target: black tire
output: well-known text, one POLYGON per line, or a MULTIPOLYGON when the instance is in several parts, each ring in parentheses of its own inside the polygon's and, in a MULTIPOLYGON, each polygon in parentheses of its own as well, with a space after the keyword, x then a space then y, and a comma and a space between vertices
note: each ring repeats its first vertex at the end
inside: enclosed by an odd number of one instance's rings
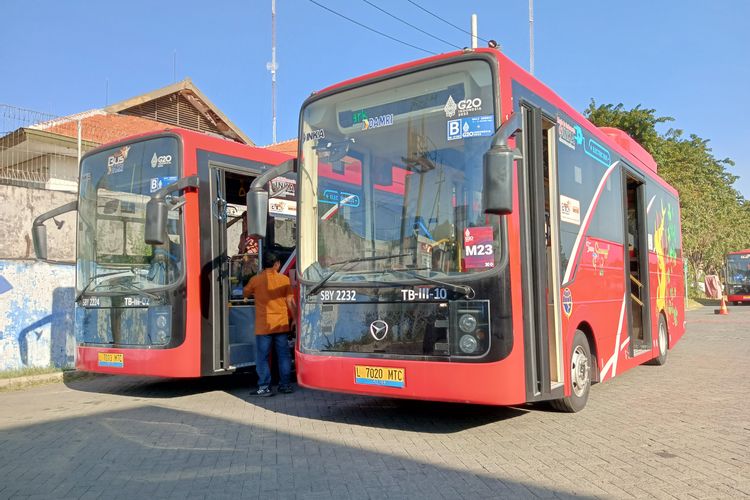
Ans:
POLYGON ((663 315, 660 313, 659 318, 657 334, 657 341, 659 349, 659 355, 648 362, 648 364, 660 366, 665 364, 667 360, 668 348, 668 331, 666 321, 663 315))
POLYGON ((552 407, 560 411, 574 413, 582 410, 586 405, 591 387, 592 357, 588 341, 583 331, 577 330, 574 335, 571 350, 571 356, 569 368, 571 373, 571 395, 563 398, 551 401, 552 407))

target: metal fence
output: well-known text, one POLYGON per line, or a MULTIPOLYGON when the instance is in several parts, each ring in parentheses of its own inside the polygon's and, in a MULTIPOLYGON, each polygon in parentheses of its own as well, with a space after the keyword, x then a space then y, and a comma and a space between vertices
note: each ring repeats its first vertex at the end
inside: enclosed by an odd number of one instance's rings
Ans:
POLYGON ((106 119, 106 113, 100 110, 96 110, 63 117, 8 105, 0 104, 0 184, 46 189, 74 190, 78 180, 78 165, 81 155, 118 135, 129 135, 124 131, 118 131, 116 125, 106 119))

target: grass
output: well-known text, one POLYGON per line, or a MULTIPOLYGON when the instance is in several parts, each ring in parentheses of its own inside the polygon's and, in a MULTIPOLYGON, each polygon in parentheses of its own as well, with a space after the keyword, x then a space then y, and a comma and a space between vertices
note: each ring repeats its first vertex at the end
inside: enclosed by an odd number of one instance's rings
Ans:
POLYGON ((50 367, 33 367, 9 370, 5 371, 0 371, 0 379, 6 379, 48 374, 57 373, 64 371, 64 369, 48 366, 50 367))

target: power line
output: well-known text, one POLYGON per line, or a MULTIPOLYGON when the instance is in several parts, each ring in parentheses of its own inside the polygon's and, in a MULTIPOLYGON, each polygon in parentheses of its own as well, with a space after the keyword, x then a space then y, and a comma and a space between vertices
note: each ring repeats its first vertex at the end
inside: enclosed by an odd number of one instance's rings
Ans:
MULTIPOLYGON (((474 35, 470 32, 452 23, 423 7, 412 0, 407 0, 407 1, 423 11, 438 19, 460 31, 470 35, 474 35)), ((477 38, 487 43, 490 41, 478 36, 477 36, 477 38)))
POLYGON ((385 10, 368 0, 361 0, 376 9, 395 19, 404 24, 420 32, 448 45, 458 49, 462 49, 462 47, 454 44, 450 42, 436 36, 426 31, 421 29, 414 25, 385 10))
POLYGON ((436 53, 420 47, 416 46, 374 29, 350 18, 340 13, 321 4, 314 0, 308 0, 312 3, 328 11, 353 23, 368 30, 385 37, 402 44, 429 54, 435 55, 436 53))

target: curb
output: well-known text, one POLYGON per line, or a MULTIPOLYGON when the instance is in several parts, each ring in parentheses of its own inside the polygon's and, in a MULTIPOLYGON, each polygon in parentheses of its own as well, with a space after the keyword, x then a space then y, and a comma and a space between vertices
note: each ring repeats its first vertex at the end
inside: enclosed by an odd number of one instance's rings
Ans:
POLYGON ((17 377, 4 379, 0 379, 0 391, 12 391, 32 386, 71 381, 98 375, 74 370, 67 370, 46 374, 17 377))

